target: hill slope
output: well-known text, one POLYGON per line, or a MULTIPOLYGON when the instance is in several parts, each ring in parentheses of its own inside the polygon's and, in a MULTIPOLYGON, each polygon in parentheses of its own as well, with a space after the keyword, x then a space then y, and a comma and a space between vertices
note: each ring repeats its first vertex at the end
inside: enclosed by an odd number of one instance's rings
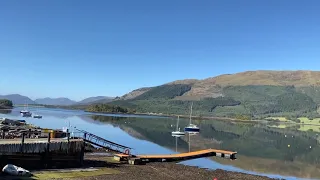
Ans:
POLYGON ((71 99, 60 97, 62 98, 40 98, 35 100, 35 103, 39 104, 50 105, 72 105, 76 103, 76 101, 70 100, 71 99))
POLYGON ((100 96, 96 96, 94 97, 90 97, 82 100, 77 103, 80 104, 86 104, 98 102, 102 101, 106 103, 109 102, 111 102, 114 98, 115 97, 100 96))
POLYGON ((304 115, 313 116, 317 116, 316 110, 320 102, 320 72, 312 71, 250 71, 235 74, 223 75, 202 80, 196 80, 192 79, 184 80, 180 80, 154 87, 137 89, 119 98, 111 103, 112 104, 124 106, 135 109, 139 112, 153 112, 171 114, 187 114, 190 105, 190 101, 195 101, 194 110, 194 115, 218 116, 239 117, 250 118, 254 116, 263 116, 272 114, 276 114, 300 116, 304 115))
POLYGON ((28 97, 20 95, 21 94, 11 94, 7 95, 0 95, 0 99, 7 99, 11 101, 12 101, 13 104, 35 104, 35 102, 28 97))

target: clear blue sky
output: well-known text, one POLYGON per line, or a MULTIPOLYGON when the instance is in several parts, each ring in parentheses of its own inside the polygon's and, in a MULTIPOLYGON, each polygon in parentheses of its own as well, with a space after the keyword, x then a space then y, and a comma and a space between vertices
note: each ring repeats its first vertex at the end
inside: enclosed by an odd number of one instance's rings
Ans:
POLYGON ((0 94, 19 93, 33 98, 42 97, 67 97, 77 100, 90 96, 102 95, 113 96, 122 95, 129 91, 141 87, 158 85, 179 79, 192 78, 201 79, 227 73, 261 69, 288 70, 306 69, 315 70, 320 70, 320 1, 316 0, 301 1, 295 0, 203 0, 199 1, 193 0, 119 0, 115 1, 99 0, 19 0, 0 1, 0 70, 2 75, 0 79, 0 94))

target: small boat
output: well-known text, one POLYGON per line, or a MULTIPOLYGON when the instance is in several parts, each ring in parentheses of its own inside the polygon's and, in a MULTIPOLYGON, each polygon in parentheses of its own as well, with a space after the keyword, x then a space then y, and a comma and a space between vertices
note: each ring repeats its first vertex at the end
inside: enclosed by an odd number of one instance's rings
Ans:
POLYGON ((28 109, 28 105, 26 102, 24 110, 21 110, 20 113, 22 116, 23 117, 31 117, 32 115, 32 113, 26 109, 28 109))
POLYGON ((20 113, 29 113, 29 111, 27 110, 21 110, 20 113))
POLYGON ((42 116, 38 114, 34 114, 33 117, 34 118, 38 118, 38 119, 42 118, 42 116))
POLYGON ((37 115, 37 114, 32 117, 34 118, 38 118, 39 119, 43 117, 41 115, 37 115))
POLYGON ((187 132, 199 132, 200 130, 200 128, 196 125, 191 123, 192 119, 192 111, 193 101, 191 105, 190 115, 190 119, 189 126, 188 126, 183 129, 187 132))
POLYGON ((22 117, 31 117, 32 115, 32 113, 30 112, 23 112, 21 113, 22 117))
POLYGON ((176 128, 176 129, 177 130, 172 132, 172 136, 175 136, 173 135, 177 136, 176 135, 181 136, 185 135, 185 132, 181 132, 179 126, 178 128, 179 124, 179 116, 178 116, 176 128))
POLYGON ((193 124, 189 124, 189 126, 185 127, 185 131, 190 132, 199 132, 200 130, 201 129, 197 126, 193 124))

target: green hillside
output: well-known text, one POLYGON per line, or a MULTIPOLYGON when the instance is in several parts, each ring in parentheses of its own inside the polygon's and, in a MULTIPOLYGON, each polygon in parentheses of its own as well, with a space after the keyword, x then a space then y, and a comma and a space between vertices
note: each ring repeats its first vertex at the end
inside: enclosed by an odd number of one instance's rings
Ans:
MULTIPOLYGON (((242 119, 265 118, 271 116, 282 117, 284 116, 291 119, 295 119, 299 117, 308 117, 312 119, 319 116, 318 111, 320 103, 320 72, 314 71, 250 71, 241 73, 222 75, 201 80, 189 79, 183 80, 179 80, 162 85, 154 87, 139 88, 124 95, 107 104, 125 109, 124 111, 142 113, 159 113, 173 115, 188 115, 190 107, 191 101, 194 101, 193 112, 194 116, 226 117, 242 119)), ((101 112, 106 111, 97 106, 89 107, 90 111, 101 112)), ((112 109, 108 109, 107 112, 112 111, 112 109)))
MULTIPOLYGON (((194 102, 194 115, 199 116, 217 116, 241 118, 246 119, 250 119, 253 117, 264 117, 275 114, 280 115, 282 114, 294 116, 317 116, 316 110, 317 110, 319 99, 313 87, 302 87, 297 88, 293 86, 281 86, 259 85, 250 85, 246 86, 231 86, 221 87, 222 97, 211 98, 209 97, 204 97, 194 102)), ((126 107, 142 113, 152 112, 152 113, 175 114, 187 115, 189 111, 191 100, 177 100, 176 97, 180 97, 192 89, 191 85, 182 84, 180 85, 174 84, 168 85, 158 86, 132 99, 126 100, 119 100, 111 102, 110 104, 126 107)))

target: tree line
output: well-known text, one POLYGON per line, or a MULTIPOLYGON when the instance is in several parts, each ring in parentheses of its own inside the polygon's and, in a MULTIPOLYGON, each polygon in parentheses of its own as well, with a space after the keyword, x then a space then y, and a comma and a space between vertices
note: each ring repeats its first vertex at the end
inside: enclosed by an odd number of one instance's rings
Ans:
POLYGON ((11 101, 7 99, 0 99, 0 107, 1 109, 12 108, 13 106, 13 105, 12 101, 11 101))

